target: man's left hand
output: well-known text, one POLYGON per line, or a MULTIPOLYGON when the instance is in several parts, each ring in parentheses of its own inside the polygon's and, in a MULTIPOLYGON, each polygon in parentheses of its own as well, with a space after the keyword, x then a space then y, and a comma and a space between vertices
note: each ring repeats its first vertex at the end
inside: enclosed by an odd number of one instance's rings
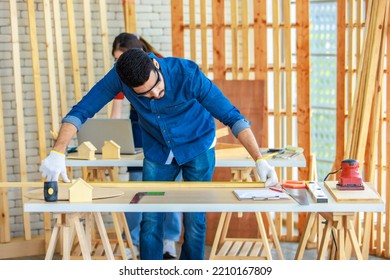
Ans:
POLYGON ((256 169, 259 176, 261 182, 265 182, 265 187, 269 187, 278 184, 278 180, 274 167, 270 166, 266 160, 262 159, 258 159, 256 162, 256 169))

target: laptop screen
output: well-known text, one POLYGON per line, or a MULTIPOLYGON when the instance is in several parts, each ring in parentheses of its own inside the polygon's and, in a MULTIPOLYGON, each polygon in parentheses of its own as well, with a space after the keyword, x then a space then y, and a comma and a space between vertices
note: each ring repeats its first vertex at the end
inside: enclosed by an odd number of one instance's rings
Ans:
POLYGON ((134 142, 132 128, 130 119, 101 119, 96 118, 92 119, 88 119, 81 127, 77 134, 78 145, 86 141, 90 141, 97 149, 96 153, 101 155, 104 142, 107 141, 112 140, 122 148, 120 150, 121 154, 135 154, 143 151, 141 148, 134 148, 134 142))

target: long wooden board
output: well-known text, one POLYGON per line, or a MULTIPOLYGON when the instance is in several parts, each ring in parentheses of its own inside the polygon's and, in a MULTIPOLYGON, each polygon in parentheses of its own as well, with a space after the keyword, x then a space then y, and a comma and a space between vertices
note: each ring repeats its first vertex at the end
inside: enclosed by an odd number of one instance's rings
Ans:
POLYGON ((364 183, 365 189, 363 190, 344 190, 342 191, 337 189, 337 181, 325 181, 325 185, 327 189, 334 199, 338 202, 357 202, 355 201, 364 202, 374 202, 381 201, 380 197, 376 191, 373 187, 371 183, 364 183))
MULTIPOLYGON (((124 192, 116 189, 106 188, 100 188, 96 189, 93 189, 92 194, 92 200, 107 198, 115 197, 120 196, 124 194, 124 192)), ((43 189, 37 189, 30 191, 24 196, 27 198, 40 200, 44 200, 44 198, 43 189)), ((69 199, 69 188, 59 188, 58 193, 58 200, 63 201, 68 201, 69 199)))

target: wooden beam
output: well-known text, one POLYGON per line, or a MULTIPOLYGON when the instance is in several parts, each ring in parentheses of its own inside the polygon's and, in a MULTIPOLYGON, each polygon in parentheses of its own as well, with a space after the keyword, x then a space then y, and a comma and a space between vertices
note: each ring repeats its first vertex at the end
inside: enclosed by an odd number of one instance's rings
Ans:
MULTIPOLYGON (((254 69, 255 79, 264 81, 264 100, 263 113, 262 120, 264 124, 263 130, 266 132, 268 131, 268 92, 268 80, 267 76, 268 72, 267 53, 267 31, 266 10, 267 12, 266 0, 253 0, 254 20, 254 24, 253 28, 254 34, 254 50, 255 54, 254 61, 255 66, 254 69)), ((268 147, 268 137, 267 133, 263 133, 260 142, 258 138, 260 146, 268 147)))
POLYGON ((172 55, 178 57, 184 57, 184 40, 183 17, 183 5, 182 0, 172 0, 171 3, 171 14, 172 36, 172 55))
POLYGON ((201 31, 200 29, 201 35, 201 45, 202 61, 201 68, 204 74, 207 75, 208 73, 208 46, 207 41, 208 43, 207 36, 207 22, 206 15, 207 17, 206 6, 206 0, 201 0, 200 3, 201 26, 201 31))
POLYGON ((21 238, 14 238, 11 242, 7 243, 0 244, 0 259, 18 258, 25 257, 41 255, 45 255, 46 252, 44 244, 44 239, 41 235, 37 237, 34 237, 30 240, 26 241, 21 238))
POLYGON ((87 76, 88 88, 92 88, 95 83, 95 77, 93 53, 92 32, 91 27, 92 29, 91 18, 90 0, 85 0, 83 1, 84 23, 84 31, 85 31, 84 35, 85 41, 86 63, 87 68, 86 71, 87 76))
POLYGON ((337 1, 337 45, 337 79, 336 102, 336 123, 337 121, 336 130, 336 155, 335 160, 333 164, 332 170, 336 170, 337 166, 339 166, 341 162, 344 158, 344 150, 346 137, 345 134, 345 128, 346 124, 345 119, 346 114, 345 109, 345 97, 346 87, 345 83, 346 75, 345 71, 346 63, 346 50, 345 39, 346 33, 345 12, 346 8, 345 1, 337 1))
MULTIPOLYGON (((10 237, 10 223, 9 217, 8 194, 8 189, 0 189, 0 243, 9 242, 11 238, 10 237)), ((0 181, 7 181, 7 171, 6 152, 5 137, 3 108, 2 93, 1 82, 0 84, 0 143, 0 181)))
MULTIPOLYGON (((282 101, 281 83, 280 66, 280 39, 279 20, 279 1, 272 1, 272 17, 273 51, 273 84, 274 106, 274 147, 282 147, 282 118, 280 114, 282 105, 281 103, 282 101)), ((292 145, 292 142, 287 144, 292 145)))
MULTIPOLYGON (((291 9, 290 4, 290 0, 283 0, 284 21, 284 27, 283 32, 284 36, 283 47, 284 51, 285 75, 285 97, 286 119, 286 134, 285 138, 287 143, 294 143, 293 134, 294 136, 293 117, 293 93, 292 86, 293 88, 292 79, 292 61, 291 38, 291 15, 290 11, 291 9)), ((293 169, 288 167, 287 172, 287 178, 292 178, 293 174, 292 173, 293 169)))
POLYGON ((213 22, 212 26, 213 34, 213 69, 214 79, 218 80, 225 79, 226 66, 225 57, 225 40, 224 13, 221 13, 221 11, 224 11, 224 1, 220 0, 212 0, 212 18, 213 22))
POLYGON ((232 71, 232 79, 234 80, 238 79, 238 67, 239 69, 238 60, 238 36, 237 9, 238 11, 237 4, 237 0, 231 0, 231 11, 230 9, 231 15, 231 37, 232 51, 231 55, 232 59, 231 63, 232 71))
MULTIPOLYGON (((18 139, 18 147, 19 169, 20 181, 27 181, 26 144, 24 125, 24 96, 22 92, 22 77, 20 61, 20 54, 18 28, 18 16, 16 2, 10 0, 10 12, 12 36, 12 43, 14 74, 14 89, 15 93, 16 115, 16 124, 18 139)), ((29 215, 23 215, 23 219, 24 225, 29 225, 29 215)), ((27 240, 31 239, 31 232, 27 229, 25 232, 25 239, 27 240)))
POLYGON ((68 27, 71 55, 72 67, 72 71, 74 90, 73 88, 74 93, 74 97, 75 103, 76 103, 82 99, 81 89, 80 70, 77 44, 77 35, 75 23, 74 10, 73 0, 66 0, 66 4, 68 19, 68 27))
POLYGON ((133 0, 123 0, 123 7, 125 26, 125 31, 129 33, 134 33, 137 31, 136 24, 136 16, 135 1, 133 0))
MULTIPOLYGON (((65 67, 63 55, 62 29, 61 25, 60 6, 58 1, 53 1, 53 16, 55 32, 56 48, 57 67, 58 75, 59 93, 60 97, 61 117, 63 117, 67 114, 68 110, 67 92, 66 88, 66 84, 65 67)), ((59 132, 57 131, 53 130, 55 132, 59 132)))
MULTIPOLYGON (((46 45, 47 61, 48 69, 49 89, 50 101, 51 123, 52 131, 57 132, 59 131, 58 104, 57 95, 56 74, 55 70, 54 57, 53 36, 52 31, 52 22, 50 0, 43 0, 44 15, 45 29, 45 37, 46 45)), ((46 156, 46 147, 44 152, 46 156)))
MULTIPOLYGON (((264 187, 264 183, 260 182, 218 182, 214 181, 210 182, 189 182, 185 181, 181 182, 163 182, 165 181, 157 182, 135 181, 120 181, 118 182, 89 182, 87 183, 93 187, 100 188, 110 188, 133 187, 157 188, 176 187, 185 187, 208 188, 212 187, 215 188, 238 187, 237 188, 243 187, 246 188, 259 188, 264 187)), ((21 182, 0 182, 0 188, 43 188, 43 182, 21 182)), ((60 187, 71 187, 74 183, 67 183, 59 182, 58 185, 60 187)))
POLYGON ((248 80, 250 76, 250 65, 249 44, 249 24, 248 13, 249 9, 248 4, 248 0, 242 0, 241 3, 241 20, 242 24, 241 33, 241 40, 242 50, 241 48, 242 58, 243 78, 244 80, 248 80))
MULTIPOLYGON (((304 148, 304 154, 306 159, 310 160, 311 143, 310 124, 309 126, 311 113, 310 106, 310 55, 309 24, 309 0, 305 0, 303 1, 298 1, 296 7, 296 16, 298 25, 297 32, 297 87, 298 91, 297 100, 298 110, 297 108, 298 136, 298 146, 304 148)), ((309 177, 309 171, 308 167, 298 169, 298 177, 305 180, 309 177)), ((307 166, 310 166, 310 162, 307 162, 307 166)))

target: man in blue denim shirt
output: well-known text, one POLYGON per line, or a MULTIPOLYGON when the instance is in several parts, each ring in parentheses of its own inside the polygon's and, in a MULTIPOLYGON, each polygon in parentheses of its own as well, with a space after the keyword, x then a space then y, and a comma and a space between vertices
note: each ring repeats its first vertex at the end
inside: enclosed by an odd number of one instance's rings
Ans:
MULTIPOLYGON (((72 137, 87 119, 91 118, 119 92, 123 92, 126 97, 137 110, 142 131, 144 154, 143 181, 173 181, 181 170, 184 181, 211 181, 215 165, 215 156, 214 147, 216 142, 214 117, 229 127, 256 162, 256 166, 260 179, 267 186, 275 185, 278 181, 275 171, 262 157, 256 140, 250 128, 250 124, 211 81, 205 76, 194 62, 179 58, 160 58, 137 49, 130 49, 121 55, 116 64, 83 98, 64 118, 57 140, 52 150, 40 167, 42 174, 48 181, 57 181, 60 174, 64 181, 69 181, 66 175, 65 156, 63 155, 72 137)), ((203 259, 206 230, 206 213, 183 213, 184 237, 180 259, 203 259)), ((140 259, 162 259, 164 213, 151 213, 145 212, 141 224, 140 259)))

